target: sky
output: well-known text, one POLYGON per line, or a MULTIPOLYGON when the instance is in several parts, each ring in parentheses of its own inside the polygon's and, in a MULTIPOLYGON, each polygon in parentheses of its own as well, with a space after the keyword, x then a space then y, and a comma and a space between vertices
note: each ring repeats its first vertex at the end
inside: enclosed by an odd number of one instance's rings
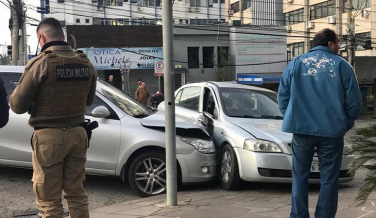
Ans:
MULTIPOLYGON (((0 38, 0 44, 2 48, 0 49, 0 53, 6 53, 6 47, 7 45, 11 45, 11 34, 10 30, 8 26, 9 25, 10 11, 7 7, 2 4, 0 4, 0 31, 1 29, 0 38)), ((36 46, 37 48, 36 26, 32 26, 29 24, 27 24, 26 29, 26 34, 29 35, 27 44, 30 45, 30 49, 32 54, 35 54, 36 46)), ((36 7, 40 6, 40 1, 38 0, 24 0, 25 4, 30 6, 34 9, 33 10, 28 7, 27 12, 26 11, 27 16, 35 18, 39 20, 40 20, 41 16, 41 15, 36 12, 36 7)), ((36 24, 38 23, 36 21, 32 21, 29 19, 27 19, 27 23, 31 23, 36 24)), ((5 0, 0 0, 2 2, 8 2, 5 0)))

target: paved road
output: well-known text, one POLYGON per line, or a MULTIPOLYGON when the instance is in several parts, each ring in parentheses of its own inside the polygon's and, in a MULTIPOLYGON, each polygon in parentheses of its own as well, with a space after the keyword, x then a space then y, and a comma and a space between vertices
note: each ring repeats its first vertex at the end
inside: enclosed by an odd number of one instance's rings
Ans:
MULTIPOLYGON (((32 170, 20 169, 14 168, 0 167, 0 218, 9 218, 16 214, 22 212, 35 210, 35 199, 32 190, 32 183, 30 180, 32 176, 32 170)), ((122 182, 121 179, 114 177, 87 176, 87 181, 85 186, 89 197, 90 210, 119 203, 130 200, 139 199, 139 197, 133 193, 130 187, 122 182)))

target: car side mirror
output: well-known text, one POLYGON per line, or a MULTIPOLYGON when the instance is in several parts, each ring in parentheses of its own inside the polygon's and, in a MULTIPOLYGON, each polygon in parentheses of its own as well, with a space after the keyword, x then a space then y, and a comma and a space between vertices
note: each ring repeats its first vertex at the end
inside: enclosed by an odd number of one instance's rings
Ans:
POLYGON ((92 116, 98 118, 105 118, 110 116, 111 115, 108 109, 104 106, 99 106, 95 108, 94 108, 91 113, 92 116))

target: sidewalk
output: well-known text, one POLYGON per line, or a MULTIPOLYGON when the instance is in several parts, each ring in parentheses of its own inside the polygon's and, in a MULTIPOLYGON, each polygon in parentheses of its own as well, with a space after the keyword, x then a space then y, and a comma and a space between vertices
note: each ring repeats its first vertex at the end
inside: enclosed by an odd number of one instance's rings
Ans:
MULTIPOLYGON (((90 211, 90 218, 161 218, 165 217, 186 218, 228 218, 232 217, 243 218, 288 218, 291 206, 291 188, 285 184, 270 184, 270 188, 266 190, 260 190, 256 187, 252 188, 252 183, 247 183, 245 190, 235 191, 226 191, 218 189, 212 190, 184 191, 178 193, 178 206, 174 207, 166 207, 166 195, 162 195, 130 201, 90 211)), ((353 182, 340 184, 339 193, 339 207, 336 217, 341 218, 372 218, 376 217, 376 193, 373 193, 365 205, 361 207, 355 207, 354 201, 360 187, 364 179, 364 172, 358 172, 353 182)), ((319 186, 310 186, 309 209, 311 213, 311 217, 314 217, 315 206, 318 199, 319 186)), ((362 116, 355 124, 356 128, 366 127, 372 123, 376 123, 376 119, 371 116, 362 116)), ((347 139, 355 134, 353 130, 347 134, 347 139)))
MULTIPOLYGON (((276 193, 272 191, 259 191, 255 188, 250 190, 247 187, 247 190, 235 191, 209 190, 211 191, 191 191, 178 193, 178 206, 174 207, 165 207, 166 195, 163 195, 135 200, 107 207, 96 209, 90 212, 90 218, 161 218, 165 217, 186 218, 228 218, 232 217, 243 218, 289 218, 291 195, 287 189, 282 193, 276 193)), ((339 199, 339 206, 337 214, 337 218, 372 218, 376 217, 376 193, 370 196, 369 200, 363 207, 355 207, 354 200, 361 183, 363 182, 364 172, 359 172, 353 182, 340 184, 339 199)), ((309 202, 311 217, 314 217, 314 210, 318 198, 319 186, 311 186, 309 202)), ((270 190, 277 190, 280 188, 274 188, 270 190)), ((279 184, 269 184, 275 186, 279 184)))

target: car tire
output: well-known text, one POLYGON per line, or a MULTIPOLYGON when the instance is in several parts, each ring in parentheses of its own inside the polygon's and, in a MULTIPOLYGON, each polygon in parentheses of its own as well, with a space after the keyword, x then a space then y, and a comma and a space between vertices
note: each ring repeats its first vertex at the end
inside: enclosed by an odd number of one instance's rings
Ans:
POLYGON ((164 153, 154 152, 149 152, 140 155, 133 160, 130 166, 128 176, 128 180, 131 187, 137 194, 143 197, 147 197, 156 195, 166 192, 166 161, 164 153))
POLYGON ((235 190, 239 189, 243 181, 240 177, 239 172, 239 170, 237 158, 233 149, 230 144, 226 144, 222 150, 221 154, 220 179, 220 184, 223 189, 228 190, 235 190))

